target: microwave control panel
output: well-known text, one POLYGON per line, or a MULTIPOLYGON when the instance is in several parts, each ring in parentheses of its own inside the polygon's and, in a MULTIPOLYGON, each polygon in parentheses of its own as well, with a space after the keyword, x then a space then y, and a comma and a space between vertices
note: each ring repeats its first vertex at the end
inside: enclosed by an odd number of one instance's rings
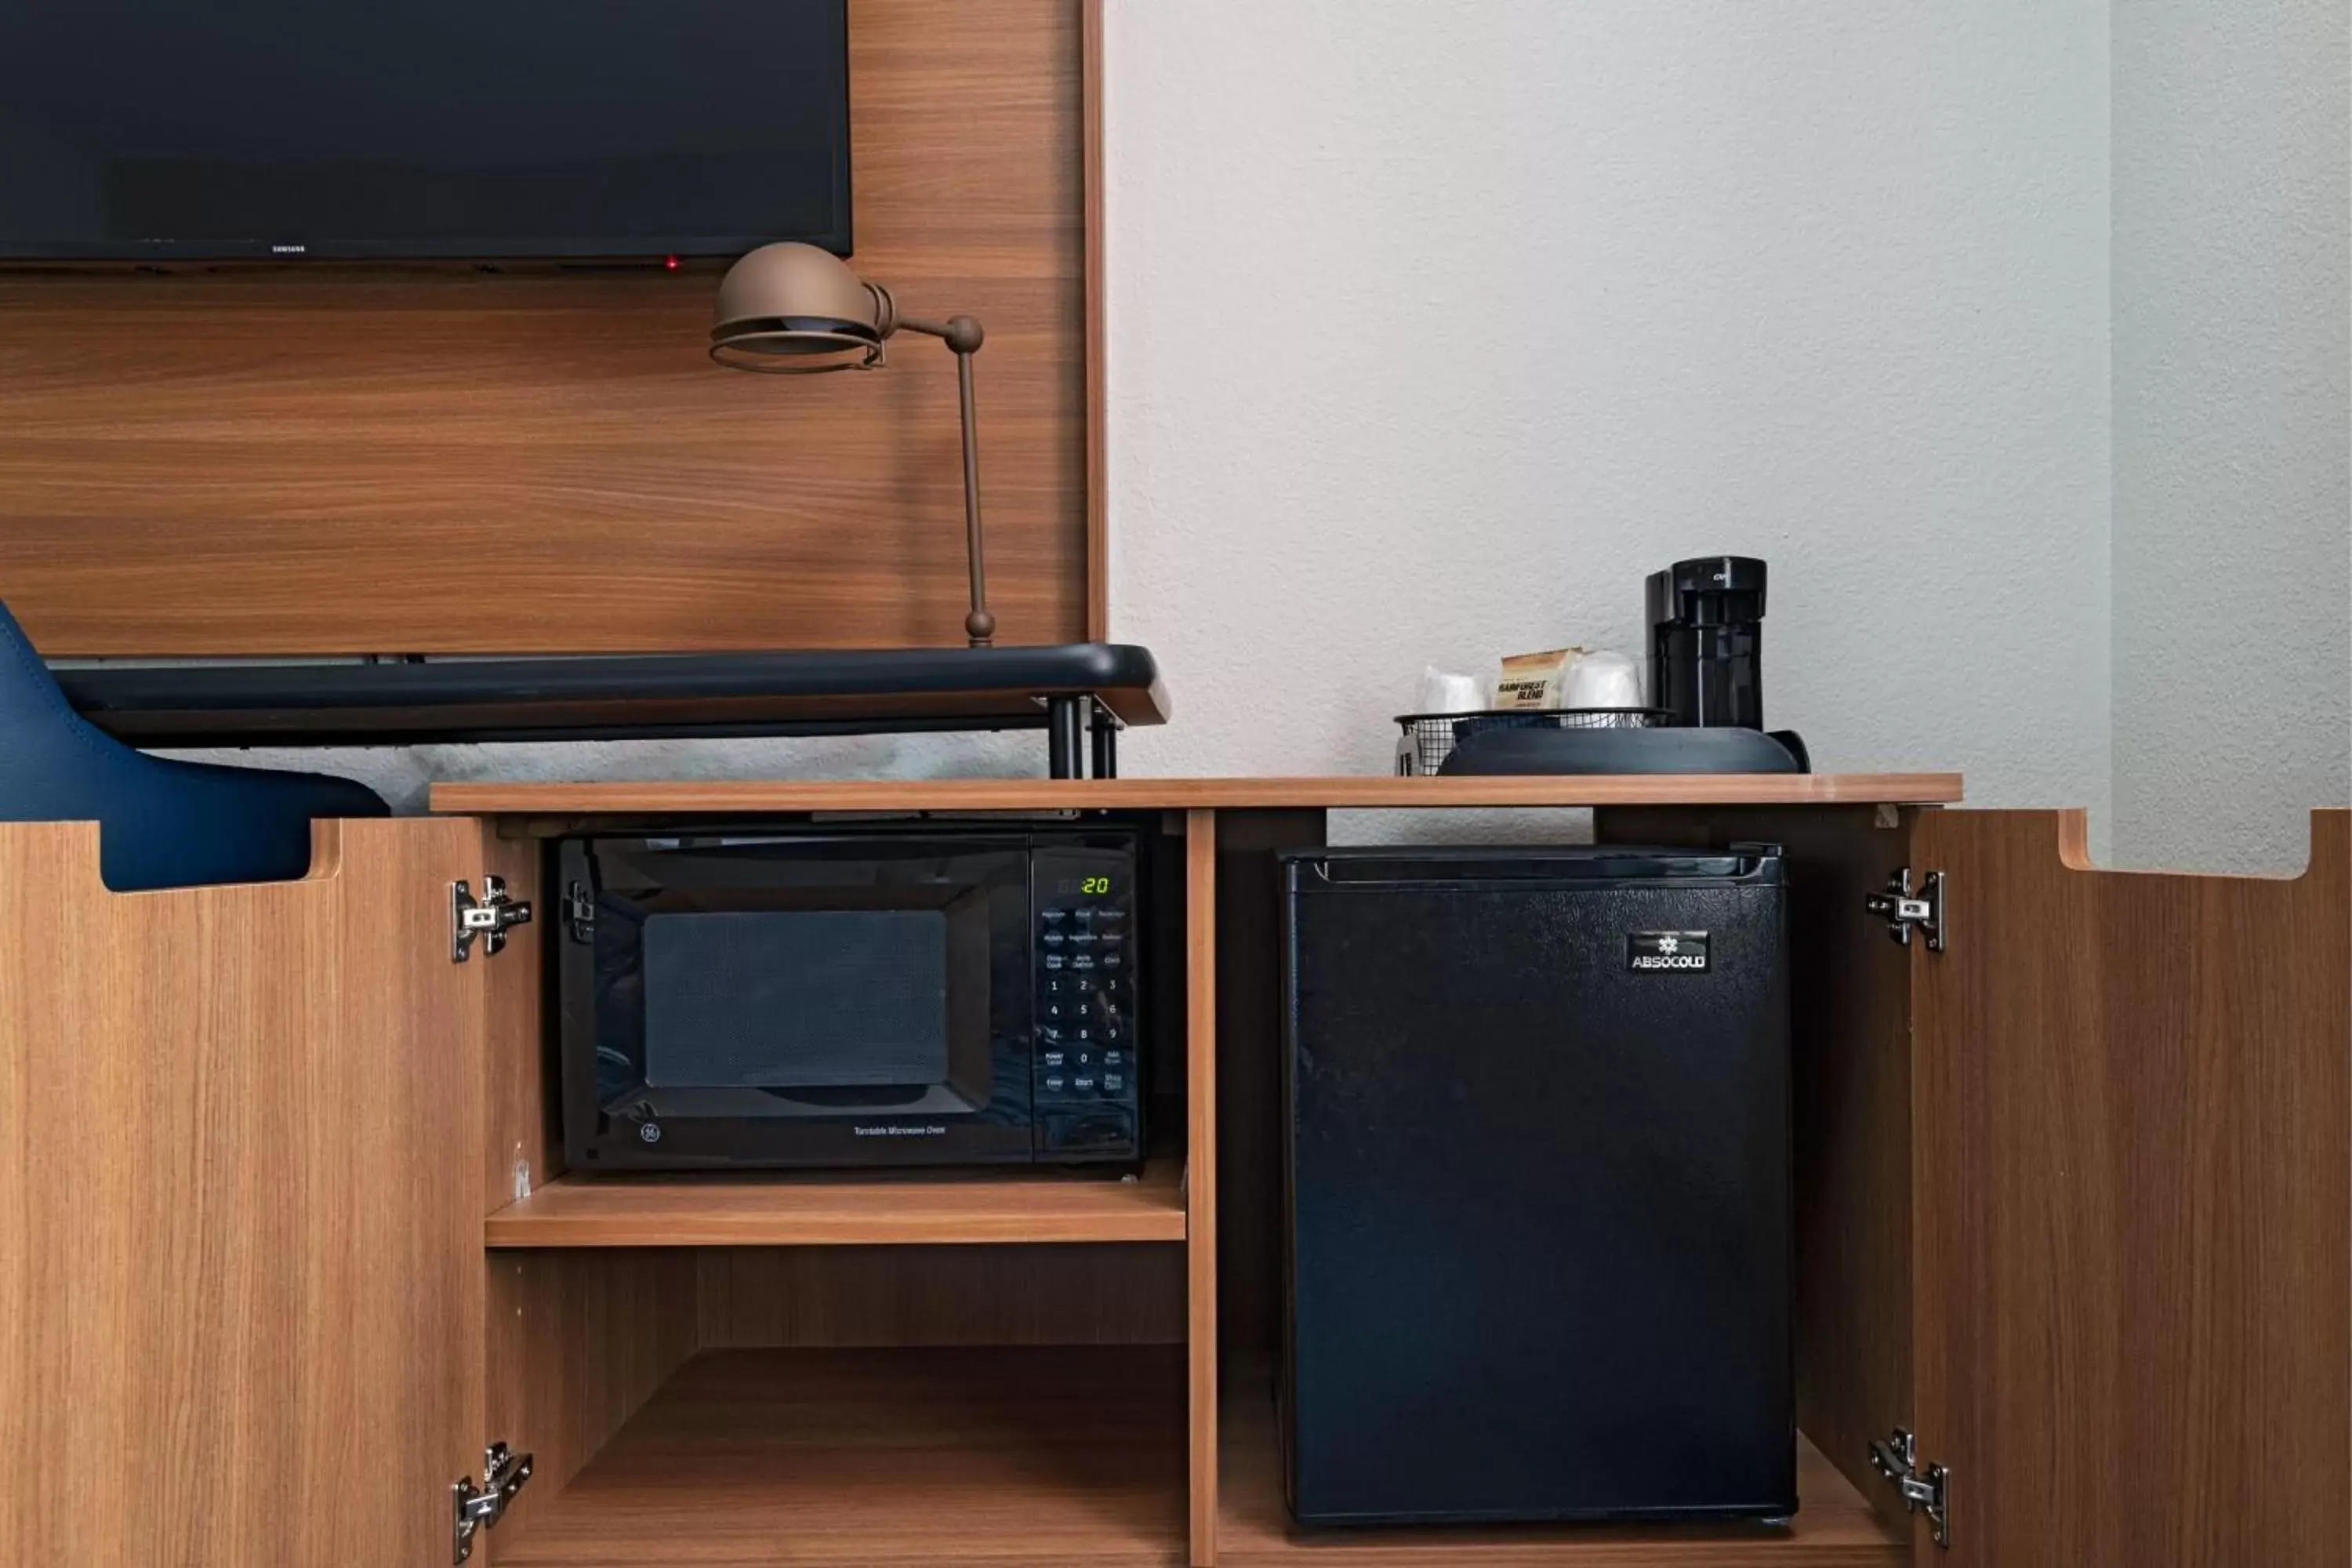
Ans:
POLYGON ((1139 1159, 1141 1152, 1141 1074, 1139 1068, 1135 856, 1116 849, 1072 848, 1039 852, 1033 862, 1033 908, 1036 962, 1033 1080, 1039 1160, 1139 1159))

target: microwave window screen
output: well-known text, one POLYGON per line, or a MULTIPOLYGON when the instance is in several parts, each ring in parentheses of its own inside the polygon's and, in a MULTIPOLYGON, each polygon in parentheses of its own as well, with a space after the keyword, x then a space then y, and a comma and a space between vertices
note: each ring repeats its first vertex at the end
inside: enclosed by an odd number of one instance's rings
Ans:
POLYGON ((644 922, 645 1082, 651 1089, 915 1087, 944 1083, 950 1078, 949 914, 933 909, 655 913, 644 922))

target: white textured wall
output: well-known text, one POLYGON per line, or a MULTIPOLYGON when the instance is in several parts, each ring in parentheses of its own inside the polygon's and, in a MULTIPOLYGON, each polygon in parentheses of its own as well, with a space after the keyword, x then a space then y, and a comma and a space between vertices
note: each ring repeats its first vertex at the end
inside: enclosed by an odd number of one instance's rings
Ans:
POLYGON ((2352 422, 2347 380, 2352 211, 2347 211, 2347 69, 2352 42, 2345 0, 2114 0, 2114 758, 2116 858, 2126 865, 2289 872, 2306 860, 2308 807, 2352 801, 2351 491, 2347 491, 2352 422))
POLYGON ((1962 767, 1977 803, 2105 805, 2108 765, 2107 6, 2096 0, 1974 0, 1967 5, 1887 5, 1874 0, 1110 0, 1108 22, 1109 358, 1114 627, 1158 650, 1181 711, 1176 726, 1130 739, 1131 772, 1380 771, 1425 659, 1475 668, 1499 653, 1578 641, 1638 647, 1643 574, 1684 556, 1726 551, 1767 557, 1773 573, 1764 645, 1769 721, 1802 730, 1823 768, 1962 767))
MULTIPOLYGON (((1575 641, 1638 647, 1643 574, 1680 557, 1717 551, 1762 554, 1774 571, 1766 638, 1768 718, 1805 732, 1824 768, 1962 767, 1979 803, 2105 805, 2108 759, 2107 13, 2104 1, 1662 0, 1108 0, 1107 70, 1114 632, 1160 653, 1179 712, 1173 727, 1129 738, 1128 772, 1381 772, 1424 660, 1480 667, 1500 653, 1575 641)), ((344 761, 413 806, 425 776, 1019 771, 1043 765, 1040 741, 918 740, 434 751, 344 761)))

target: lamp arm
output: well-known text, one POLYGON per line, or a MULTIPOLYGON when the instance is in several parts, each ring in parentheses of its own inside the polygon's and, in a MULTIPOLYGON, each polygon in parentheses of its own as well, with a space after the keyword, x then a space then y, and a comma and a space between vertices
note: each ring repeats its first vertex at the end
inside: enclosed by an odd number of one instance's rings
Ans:
POLYGON ((942 323, 904 316, 897 318, 894 328, 941 338, 956 355, 959 384, 971 606, 965 621, 969 643, 973 647, 992 647, 996 620, 986 607, 983 547, 972 361, 985 336, 980 323, 971 316, 958 315, 942 323))

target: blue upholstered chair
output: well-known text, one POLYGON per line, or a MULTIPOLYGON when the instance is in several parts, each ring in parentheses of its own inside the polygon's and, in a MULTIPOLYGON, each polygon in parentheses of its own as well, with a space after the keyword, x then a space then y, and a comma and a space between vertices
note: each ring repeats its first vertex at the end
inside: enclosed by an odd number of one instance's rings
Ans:
POLYGON ((386 803, 361 784, 331 776, 213 765, 151 757, 108 736, 76 713, 13 617, 0 605, 0 821, 97 821, 100 826, 100 873, 106 885, 116 891, 301 878, 311 864, 310 825, 314 818, 387 816, 386 803))

